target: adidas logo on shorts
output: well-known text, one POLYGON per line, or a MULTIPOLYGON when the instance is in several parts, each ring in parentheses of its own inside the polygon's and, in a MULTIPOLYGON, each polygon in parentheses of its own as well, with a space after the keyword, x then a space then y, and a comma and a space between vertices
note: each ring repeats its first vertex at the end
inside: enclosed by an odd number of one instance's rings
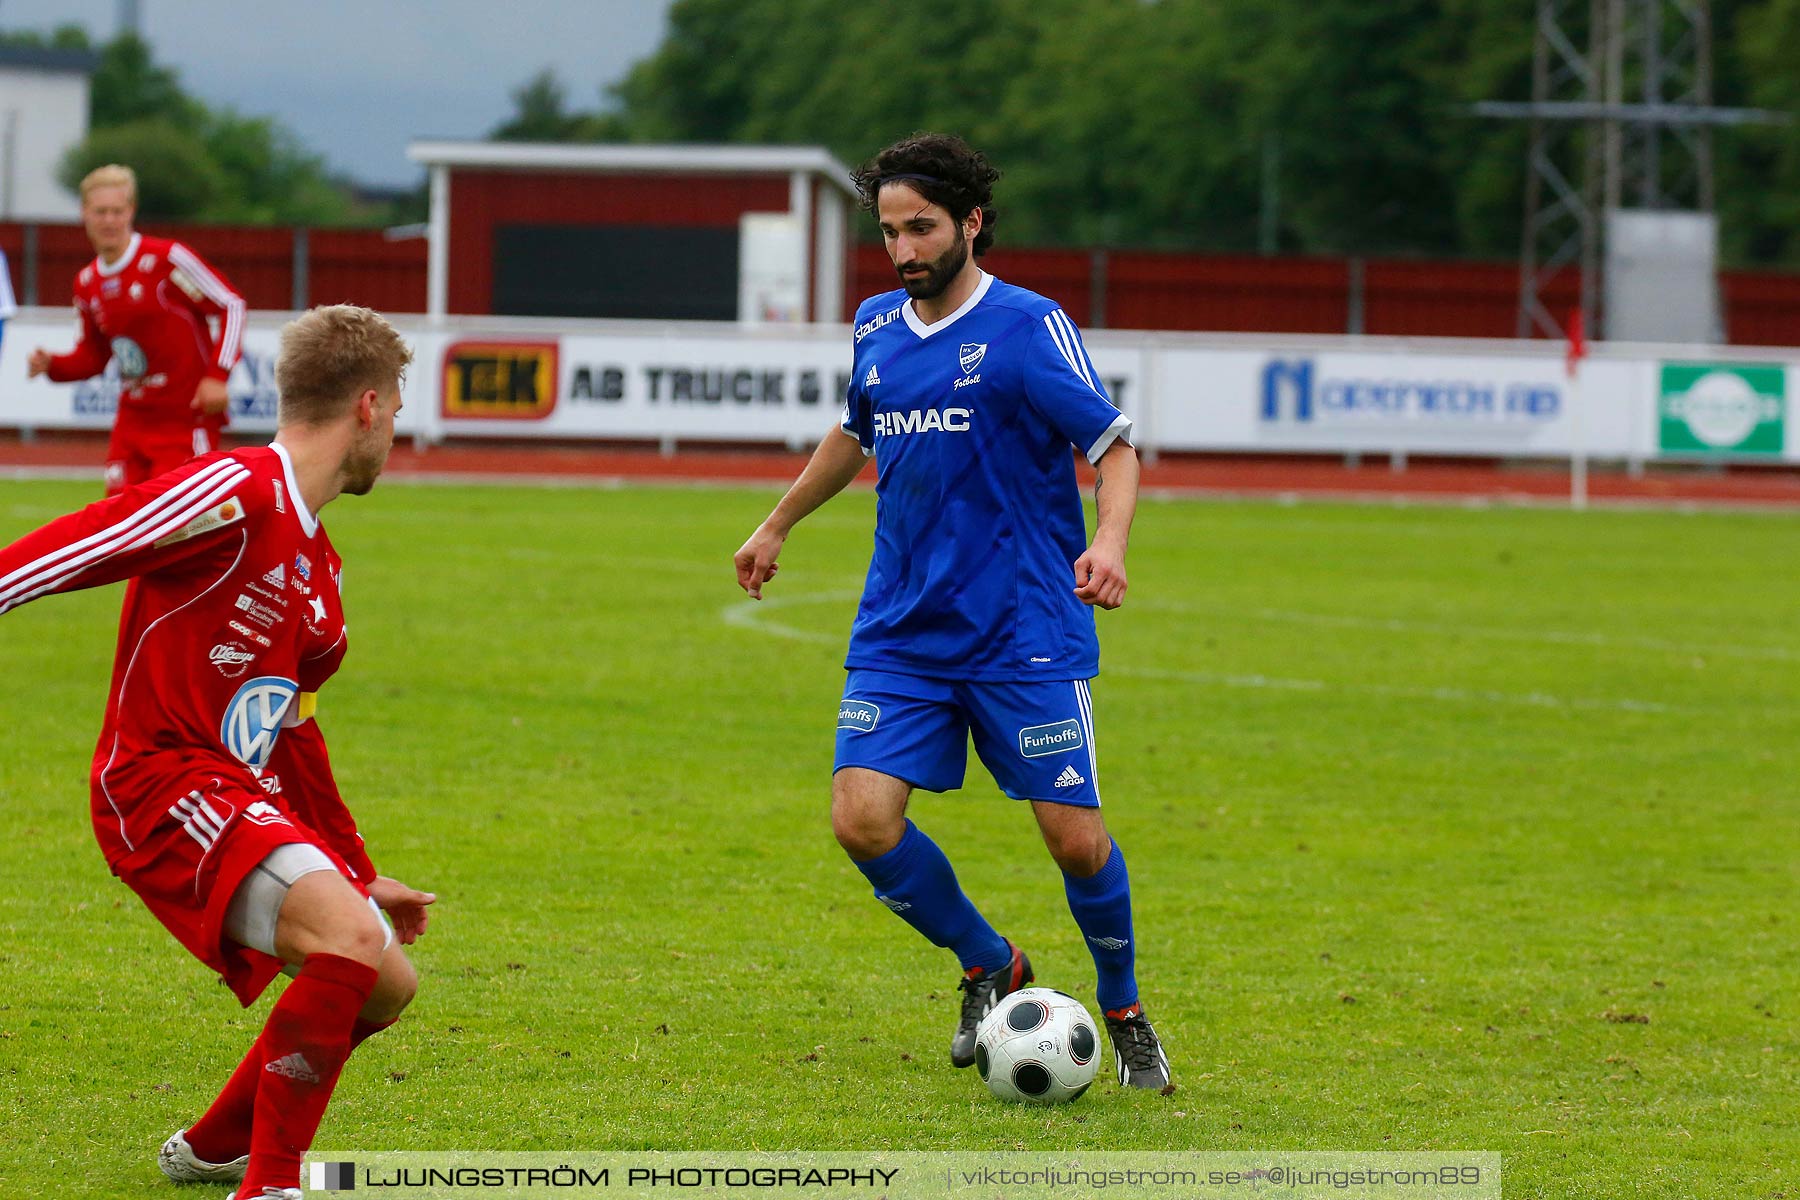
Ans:
POLYGON ((1072 765, 1066 766, 1053 785, 1058 789, 1078 786, 1087 782, 1072 765))

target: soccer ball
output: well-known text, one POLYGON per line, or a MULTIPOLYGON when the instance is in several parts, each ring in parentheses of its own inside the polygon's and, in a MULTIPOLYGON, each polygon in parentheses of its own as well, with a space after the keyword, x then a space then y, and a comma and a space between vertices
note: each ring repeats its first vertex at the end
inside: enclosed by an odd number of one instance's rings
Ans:
POLYGON ((995 1096, 1006 1101, 1047 1104, 1072 1101, 1086 1091, 1097 1073, 1098 1040, 1094 1021, 1082 1003, 1067 994, 1049 988, 1029 987, 1008 995, 979 1023, 974 1061, 978 1072, 995 1096))

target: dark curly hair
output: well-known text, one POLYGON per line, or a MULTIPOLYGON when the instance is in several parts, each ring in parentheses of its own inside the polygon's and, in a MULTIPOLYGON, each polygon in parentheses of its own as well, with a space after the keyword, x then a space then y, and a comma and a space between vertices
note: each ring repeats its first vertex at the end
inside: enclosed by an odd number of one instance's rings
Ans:
POLYGON ((1001 174, 961 138, 953 134, 917 133, 879 152, 852 175, 864 210, 877 215, 881 184, 899 177, 928 201, 943 206, 959 224, 977 207, 983 211, 982 228, 971 244, 974 256, 981 257, 991 246, 998 212, 991 206, 992 187, 1001 174))

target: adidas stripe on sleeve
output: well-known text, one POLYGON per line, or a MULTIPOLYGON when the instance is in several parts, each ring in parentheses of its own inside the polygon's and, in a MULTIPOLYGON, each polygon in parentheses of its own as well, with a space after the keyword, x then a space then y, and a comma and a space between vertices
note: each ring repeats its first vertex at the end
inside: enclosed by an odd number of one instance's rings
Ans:
POLYGON ((1059 307, 1042 316, 1034 333, 1024 371, 1027 399, 1033 407, 1092 462, 1097 462, 1114 440, 1128 436, 1132 423, 1113 404, 1086 351, 1076 326, 1059 307))
POLYGON ((150 481, 47 524, 0 551, 0 614, 47 594, 104 585, 144 573, 203 550, 213 543, 218 532, 242 523, 246 515, 239 491, 252 472, 233 457, 221 456, 150 481))

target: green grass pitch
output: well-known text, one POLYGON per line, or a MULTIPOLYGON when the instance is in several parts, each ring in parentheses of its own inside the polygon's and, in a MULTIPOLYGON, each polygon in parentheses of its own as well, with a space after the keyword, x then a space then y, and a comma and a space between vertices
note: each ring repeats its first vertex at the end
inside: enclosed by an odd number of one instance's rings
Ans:
MULTIPOLYGON (((1126 608, 1101 617, 1104 671, 1094 690, 1107 818, 1132 863, 1142 987, 1180 1084, 1173 1097, 1121 1092, 1106 1076, 1077 1104, 1049 1111, 1002 1106, 947 1061, 956 965, 883 910, 832 841, 825 812, 843 642, 869 549, 873 496, 849 493, 800 526, 763 606, 740 598, 728 558, 774 500, 770 489, 389 486, 326 512, 345 569, 352 652, 319 709, 339 775, 379 867, 442 896, 429 936, 415 949, 424 987, 405 1021, 352 1059, 319 1141, 343 1149, 1464 1149, 1502 1152, 1507 1196, 1800 1196, 1800 775, 1800 519, 1794 515, 1146 501, 1135 528, 1126 608)), ((162 1137, 198 1114, 253 1036, 269 1001, 243 1012, 105 870, 87 827, 86 768, 105 695, 118 590, 47 599, 0 620, 0 1094, 8 1134, 0 1196, 173 1195, 152 1162, 162 1137)), ((965 792, 913 804, 994 924, 1028 948, 1042 981, 1092 1001, 1093 972, 1029 817, 973 765, 965 792)), ((91 499, 87 483, 0 483, 0 539, 91 499)))

